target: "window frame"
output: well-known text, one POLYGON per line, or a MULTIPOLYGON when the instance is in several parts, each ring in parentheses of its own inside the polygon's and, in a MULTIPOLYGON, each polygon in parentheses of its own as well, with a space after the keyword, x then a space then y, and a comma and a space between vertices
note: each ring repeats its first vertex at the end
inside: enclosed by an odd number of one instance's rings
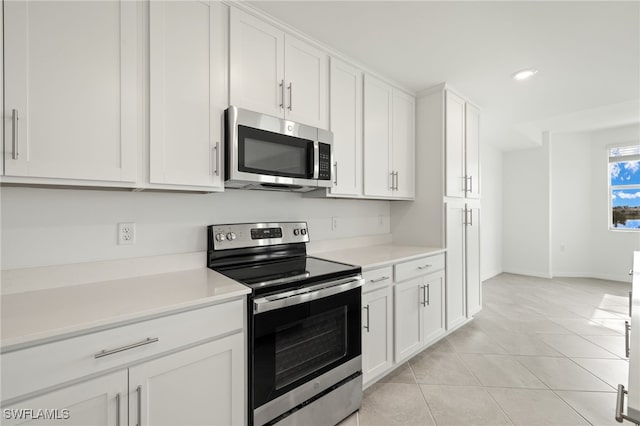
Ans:
POLYGON ((611 164, 632 161, 640 161, 640 141, 632 141, 634 140, 614 144, 606 146, 607 160, 607 184, 608 212, 607 216, 608 220, 607 230, 614 232, 640 232, 640 227, 636 228, 620 228, 614 227, 613 220, 613 191, 618 190, 636 190, 640 193, 640 183, 627 185, 612 185, 611 178, 611 164), (615 156, 610 155, 612 150, 627 147, 637 147, 637 153, 634 154, 615 156))

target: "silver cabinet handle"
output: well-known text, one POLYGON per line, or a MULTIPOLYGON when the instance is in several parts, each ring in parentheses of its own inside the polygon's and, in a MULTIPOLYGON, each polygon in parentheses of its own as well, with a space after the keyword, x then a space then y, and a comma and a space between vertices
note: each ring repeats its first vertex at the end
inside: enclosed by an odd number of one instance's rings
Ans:
POLYGON ((219 152, 219 142, 216 142, 215 146, 213 148, 215 154, 214 167, 214 174, 217 176, 219 176, 219 159, 220 161, 219 152))
POLYGON ((137 395, 137 421, 136 426, 142 426, 142 413, 141 415, 142 409, 142 388, 140 384, 136 389, 137 395))
POLYGON ((288 86, 289 94, 289 103, 288 110, 291 111, 292 111, 292 82, 290 82, 288 86))
POLYGON ((469 209, 470 217, 469 226, 473 226, 473 209, 469 209))
POLYGON ((334 162, 335 173, 334 178, 334 185, 337 186, 338 184, 338 163, 336 162, 334 162))
POLYGON ((429 307, 430 303, 430 286, 428 283, 426 286, 426 303, 429 307))
POLYGON ((279 105, 280 109, 284 109, 285 96, 284 87, 284 80, 280 80, 282 81, 279 84, 280 91, 281 97, 281 101, 279 105))
POLYGON ((18 127, 19 115, 17 109, 12 109, 12 145, 13 149, 12 158, 13 160, 17 160, 19 156, 18 147, 18 127))
POLYGON ((116 426, 120 426, 120 393, 117 393, 115 397, 116 407, 116 426))
POLYGON ((629 272, 629 276, 632 276, 633 274, 633 269, 630 269, 629 272))
POLYGON ((380 282, 386 280, 387 280, 391 277, 386 276, 382 276, 382 277, 376 279, 372 279, 368 281, 371 283, 375 283, 380 282))
POLYGON ((368 334, 370 331, 370 326, 369 328, 370 322, 370 307, 368 303, 367 305, 362 308, 366 310, 366 326, 362 327, 365 328, 367 331, 368 334))
POLYGON ((468 224, 468 211, 466 207, 465 207, 463 211, 463 226, 467 226, 468 224))
POLYGON ((394 182, 395 172, 392 171, 390 174, 391 179, 390 190, 394 191, 394 182))
POLYGON ((434 265, 430 264, 425 264, 427 265, 419 266, 418 265, 418 269, 421 270, 427 269, 432 267, 434 265))
POLYGON ((96 359, 124 351, 142 346, 157 342, 159 341, 159 338, 146 338, 145 340, 128 345, 113 349, 107 350, 106 349, 94 355, 96 359))
POLYGON ((625 321, 625 354, 628 359, 630 356, 630 334, 631 326, 629 322, 630 321, 625 321))
POLYGON ((464 179, 469 182, 469 186, 467 187, 465 181, 465 192, 472 193, 473 191, 473 176, 468 176, 464 179))
POLYGON ((621 424, 625 419, 629 421, 636 424, 640 424, 640 419, 635 419, 623 413, 624 405, 624 395, 628 393, 626 389, 625 391, 624 385, 620 384, 619 383, 617 391, 617 398, 616 405, 615 420, 621 424))
POLYGON ((423 292, 423 300, 419 303, 424 307, 425 307, 427 303, 426 300, 426 285, 421 285, 420 287, 422 288, 423 292))
POLYGON ((630 291, 629 294, 629 317, 633 316, 632 315, 632 291, 630 291))
POLYGON ((395 188, 397 192, 399 189, 399 171, 396 171, 396 184, 395 188))

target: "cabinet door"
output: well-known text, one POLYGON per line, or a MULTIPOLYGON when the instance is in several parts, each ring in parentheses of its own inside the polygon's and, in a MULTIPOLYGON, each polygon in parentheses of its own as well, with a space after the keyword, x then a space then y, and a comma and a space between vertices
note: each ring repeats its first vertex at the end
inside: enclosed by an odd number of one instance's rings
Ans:
POLYGON ((464 146, 465 136, 465 101, 447 90, 445 98, 445 130, 446 186, 446 196, 453 197, 465 197, 465 188, 466 183, 464 146))
POLYGON ((415 101, 414 97, 395 89, 393 91, 393 111, 392 124, 393 128, 392 149, 392 161, 393 165, 392 170, 397 174, 396 181, 396 189, 393 193, 394 197, 411 198, 415 196, 415 101))
POLYGON ((220 339, 132 367, 129 371, 129 425, 239 425, 245 422, 245 372, 244 334, 238 333, 220 339))
POLYGON ((468 220, 466 228, 465 249, 466 272, 467 316, 470 317, 481 310, 482 296, 482 287, 480 269, 480 208, 468 206, 468 220))
POLYGON ((361 71, 332 57, 330 72, 330 128, 333 133, 334 177, 334 186, 331 190, 331 194, 348 195, 362 195, 362 164, 363 160, 362 133, 362 75, 361 71))
POLYGON ((467 179, 467 198, 480 198, 480 143, 479 139, 480 113, 476 107, 467 103, 465 106, 465 147, 466 159, 465 163, 467 179))
POLYGON ((54 423, 58 425, 99 426, 108 426, 125 425, 127 421, 127 371, 123 370, 69 386, 8 406, 3 406, 3 425, 9 426, 18 425, 42 425, 54 423), (47 410, 56 417, 48 417, 31 420, 25 417, 20 418, 20 410, 33 410, 34 416, 38 414, 38 410, 47 410), (7 412, 15 414, 7 418, 7 412))
POLYGON ((465 265, 464 261, 465 245, 465 223, 466 219, 464 203, 456 202, 446 202, 446 245, 447 249, 446 258, 446 318, 447 330, 454 328, 464 322, 466 318, 465 301, 465 265))
POLYGON ((392 114, 392 87, 366 74, 364 80, 364 194, 370 196, 382 196, 386 197, 391 195, 392 178, 390 169, 392 152, 391 148, 392 132, 391 118, 392 114))
POLYGON ((391 343, 393 338, 392 331, 392 308, 393 310, 391 288, 387 287, 363 295, 363 326, 362 335, 363 373, 364 377, 363 380, 365 384, 377 376, 385 372, 393 364, 391 343))
POLYGON ((286 100, 285 117, 290 120, 321 128, 328 129, 328 98, 329 90, 328 71, 329 61, 326 53, 290 35, 285 35, 285 66, 286 100))
POLYGON ((138 63, 140 55, 138 33, 139 23, 138 1, 72 2, 47 1, 39 2, 13 1, 4 3, 5 124, 5 175, 12 176, 122 182, 135 182, 137 175, 137 158, 140 124, 138 105, 140 94, 138 63))
POLYGON ((396 363, 400 362, 412 355, 422 346, 422 326, 424 314, 421 303, 423 299, 423 279, 420 277, 395 285, 394 290, 394 338, 395 342, 394 357, 396 363))
POLYGON ((424 344, 428 344, 445 333, 444 302, 444 274, 443 272, 431 275, 424 278, 424 297, 426 306, 424 308, 424 344))
POLYGON ((227 103, 225 85, 225 6, 217 2, 187 1, 154 1, 150 3, 150 183, 197 186, 215 189, 222 187, 222 116, 227 103))
POLYGON ((284 116, 284 33, 280 30, 249 14, 232 7, 230 11, 230 73, 229 77, 230 89, 230 103, 235 106, 275 116, 284 116))

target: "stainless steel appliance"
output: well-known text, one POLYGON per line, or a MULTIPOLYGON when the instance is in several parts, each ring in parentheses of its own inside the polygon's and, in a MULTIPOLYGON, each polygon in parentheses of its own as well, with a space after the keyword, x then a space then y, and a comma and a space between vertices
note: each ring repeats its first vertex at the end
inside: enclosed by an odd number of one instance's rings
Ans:
POLYGON ((208 226, 208 266, 250 287, 253 291, 248 300, 248 339, 249 413, 250 425, 327 425, 336 424, 359 408, 362 400, 361 345, 361 286, 363 282, 360 267, 307 256, 305 243, 310 240, 306 222, 216 225, 208 226))
POLYGON ((332 186, 332 146, 333 136, 331 132, 297 123, 231 106, 225 112, 225 187, 231 188, 281 190, 304 192, 332 186))

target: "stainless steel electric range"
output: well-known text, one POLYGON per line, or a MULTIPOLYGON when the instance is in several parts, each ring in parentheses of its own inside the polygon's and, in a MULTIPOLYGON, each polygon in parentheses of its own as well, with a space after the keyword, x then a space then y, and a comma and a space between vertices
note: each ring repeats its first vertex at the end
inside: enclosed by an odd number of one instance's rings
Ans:
POLYGON ((306 255, 306 243, 310 241, 306 222, 284 222, 217 225, 208 226, 208 266, 217 271, 250 287, 252 292, 248 300, 248 341, 249 413, 250 425, 335 425, 360 407, 362 398, 361 349, 361 286, 363 282, 360 267, 321 259, 306 255))

